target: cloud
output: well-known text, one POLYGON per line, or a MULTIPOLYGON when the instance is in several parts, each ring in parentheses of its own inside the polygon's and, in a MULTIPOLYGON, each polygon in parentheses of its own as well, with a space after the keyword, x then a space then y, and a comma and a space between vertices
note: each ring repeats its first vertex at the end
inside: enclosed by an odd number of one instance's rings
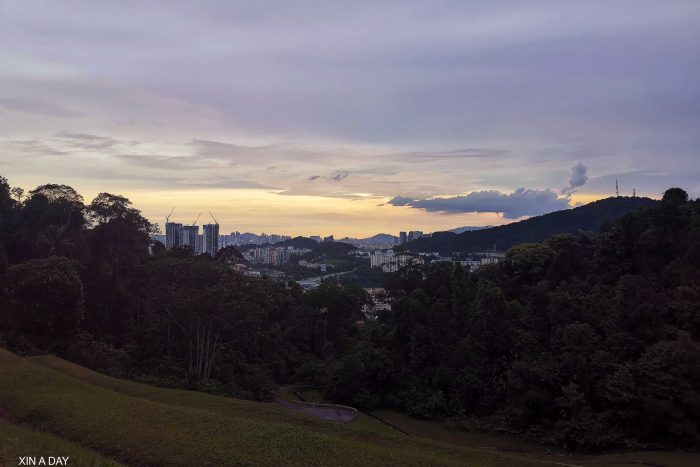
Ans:
POLYGON ((73 150, 79 149, 89 151, 101 151, 113 148, 119 144, 120 142, 115 139, 108 137, 83 133, 73 133, 62 131, 55 136, 61 140, 61 142, 67 145, 73 150))
POLYGON ((387 203, 397 206, 406 206, 432 212, 455 213, 484 213, 489 212, 502 213, 505 218, 513 219, 525 216, 534 216, 569 208, 568 199, 558 197, 557 193, 549 189, 543 190, 519 188, 512 193, 508 194, 493 190, 473 192, 466 195, 443 198, 415 199, 408 197, 396 196, 387 203))
POLYGON ((343 180, 349 176, 349 172, 347 171, 338 171, 330 176, 330 178, 338 182, 342 181, 343 180))
POLYGON ((320 178, 320 175, 313 175, 308 178, 309 181, 314 181, 320 178))
POLYGON ((400 154, 406 162, 434 162, 437 160, 447 160, 474 159, 486 159, 503 157, 511 153, 511 151, 503 149, 472 148, 466 149, 459 149, 444 151, 429 152, 425 151, 400 154))
POLYGON ((117 154, 112 157, 140 166, 159 169, 174 170, 188 170, 211 167, 211 163, 205 164, 199 156, 174 156, 150 154, 117 154))
POLYGON ((571 168, 570 177, 568 181, 568 185, 561 190, 560 194, 565 195, 570 195, 576 191, 576 189, 582 187, 588 180, 587 172, 588 168, 586 165, 579 161, 578 163, 571 168))
POLYGON ((14 151, 15 150, 21 151, 24 155, 39 156, 37 157, 46 156, 60 156, 68 154, 70 153, 67 151, 58 149, 42 140, 36 139, 30 140, 21 140, 7 141, 5 144, 14 151))
POLYGON ((51 117, 66 118, 72 118, 81 116, 82 113, 68 109, 52 103, 29 99, 0 98, 0 107, 21 112, 51 117))
POLYGON ((177 182, 178 185, 185 188, 217 188, 240 189, 274 189, 273 187, 267 186, 253 181, 234 179, 204 179, 200 180, 182 180, 177 182))

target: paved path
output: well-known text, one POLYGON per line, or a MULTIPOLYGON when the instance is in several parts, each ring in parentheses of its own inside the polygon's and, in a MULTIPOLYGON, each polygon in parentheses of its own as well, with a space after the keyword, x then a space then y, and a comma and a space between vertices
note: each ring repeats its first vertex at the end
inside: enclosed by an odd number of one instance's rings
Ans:
POLYGON ((275 402, 280 405, 290 410, 296 411, 317 418, 345 423, 351 422, 357 415, 356 411, 352 409, 333 405, 318 405, 307 403, 300 403, 287 401, 280 399, 276 399, 275 402))

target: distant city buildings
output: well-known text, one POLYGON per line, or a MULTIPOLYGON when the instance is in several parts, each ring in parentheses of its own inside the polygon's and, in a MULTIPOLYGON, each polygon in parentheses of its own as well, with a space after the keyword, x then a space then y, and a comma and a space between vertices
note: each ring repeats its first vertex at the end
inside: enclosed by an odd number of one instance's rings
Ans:
POLYGON ((373 252, 369 255, 370 259, 370 266, 373 268, 377 267, 382 269, 383 272, 395 272, 404 267, 411 265, 420 265, 424 264, 424 260, 422 257, 405 253, 396 253, 392 250, 381 250, 373 252))
POLYGON ((422 237, 423 236, 423 232, 421 231, 410 231, 407 238, 408 242, 410 242, 417 239, 422 237))
POLYGON ((177 223, 168 222, 165 224, 166 236, 166 242, 165 244, 166 248, 170 249, 181 246, 181 235, 182 223, 177 223))
POLYGON ((334 266, 329 264, 323 263, 317 263, 309 262, 305 260, 301 260, 297 262, 301 266, 314 269, 318 269, 321 272, 327 272, 328 269, 332 269, 334 266))
POLYGON ((228 235, 221 235, 220 238, 221 247, 233 245, 233 246, 248 245, 252 244, 257 245, 273 244, 290 239, 290 236, 273 234, 267 234, 263 233, 259 235, 251 233, 243 233, 236 231, 228 235))
POLYGON ((281 265, 289 262, 292 255, 298 255, 306 253, 311 250, 303 249, 297 249, 290 246, 286 247, 267 247, 253 248, 248 250, 243 253, 244 258, 250 262, 256 264, 281 265))
POLYGON ((200 234, 200 230, 195 221, 192 225, 184 225, 180 223, 165 221, 165 235, 154 235, 152 239, 162 242, 168 250, 179 247, 192 249, 197 254, 208 253, 214 256, 218 250, 230 245, 237 246, 252 244, 262 245, 278 243, 292 238, 287 235, 242 233, 235 231, 228 235, 220 235, 218 223, 208 224, 203 226, 204 233, 200 234))
POLYGON ((211 256, 215 256, 219 249, 219 223, 213 224, 206 224, 203 226, 204 234, 204 252, 210 254, 211 256))
POLYGON ((484 265, 498 263, 502 259, 503 255, 491 253, 492 254, 485 254, 479 257, 473 257, 470 259, 461 261, 457 261, 463 266, 468 268, 472 272, 484 265))
POLYGON ((199 226, 193 225, 185 225, 181 227, 181 241, 180 246, 185 247, 190 247, 193 251, 197 252, 197 239, 199 235, 199 226))
MULTIPOLYGON (((266 245, 270 246, 291 239, 291 236, 265 233, 260 234, 246 233, 235 231, 228 234, 219 234, 219 223, 203 225, 203 235, 196 223, 189 225, 183 225, 182 223, 166 222, 165 235, 157 235, 152 238, 164 242, 166 248, 183 247, 190 248, 197 254, 208 253, 213 256, 220 249, 230 246, 258 245, 271 257, 263 259, 257 257, 254 262, 264 264, 283 264, 288 261, 284 253, 274 253, 262 246, 266 245)), ((417 230, 401 231, 397 237, 387 234, 379 234, 369 238, 359 239, 345 237, 336 241, 354 245, 359 250, 363 252, 375 252, 381 250, 388 250, 397 245, 402 245, 422 237, 429 237, 430 235, 417 230)), ((323 236, 316 235, 308 237, 317 242, 336 242, 333 235, 323 236)), ((264 254, 259 252, 258 256, 264 254)))

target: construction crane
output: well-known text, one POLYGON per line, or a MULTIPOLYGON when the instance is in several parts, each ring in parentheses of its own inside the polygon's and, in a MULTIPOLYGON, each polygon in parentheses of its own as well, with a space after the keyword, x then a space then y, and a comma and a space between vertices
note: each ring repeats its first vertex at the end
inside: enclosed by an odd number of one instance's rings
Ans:
POLYGON ((213 215, 210 210, 209 213, 210 215, 214 221, 216 225, 218 225, 218 221, 217 220, 213 215))
POLYGON ((168 215, 167 215, 165 219, 166 219, 166 223, 169 223, 169 219, 172 214, 174 211, 175 207, 174 206, 168 215))
POLYGON ((195 221, 193 222, 192 226, 196 226, 197 223, 201 215, 201 212, 200 212, 197 217, 195 221))

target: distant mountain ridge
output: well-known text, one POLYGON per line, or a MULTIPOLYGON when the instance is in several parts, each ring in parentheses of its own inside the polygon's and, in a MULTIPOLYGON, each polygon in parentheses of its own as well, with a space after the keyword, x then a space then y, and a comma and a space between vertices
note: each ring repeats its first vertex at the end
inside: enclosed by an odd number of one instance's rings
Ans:
POLYGON ((380 233, 367 238, 354 238, 346 237, 336 240, 339 242, 353 244, 392 244, 394 240, 394 236, 390 234, 380 233))
POLYGON ((490 228, 494 227, 490 225, 488 226, 465 226, 459 227, 452 229, 447 230, 446 232, 451 232, 456 234, 460 234, 466 231, 484 230, 490 228))
POLYGON ((278 242, 272 245, 276 247, 291 247, 299 249, 307 249, 311 250, 315 248, 319 243, 315 240, 302 236, 298 236, 293 238, 278 242))
POLYGON ((478 230, 467 231, 457 234, 453 232, 437 232, 428 238, 420 238, 406 244, 406 249, 417 252, 438 252, 442 254, 448 254, 453 252, 484 251, 493 249, 504 250, 521 243, 540 242, 554 235, 564 233, 576 233, 582 231, 599 231, 603 225, 637 209, 656 205, 658 201, 649 198, 635 197, 611 197, 574 208, 553 212, 510 224, 478 230))

